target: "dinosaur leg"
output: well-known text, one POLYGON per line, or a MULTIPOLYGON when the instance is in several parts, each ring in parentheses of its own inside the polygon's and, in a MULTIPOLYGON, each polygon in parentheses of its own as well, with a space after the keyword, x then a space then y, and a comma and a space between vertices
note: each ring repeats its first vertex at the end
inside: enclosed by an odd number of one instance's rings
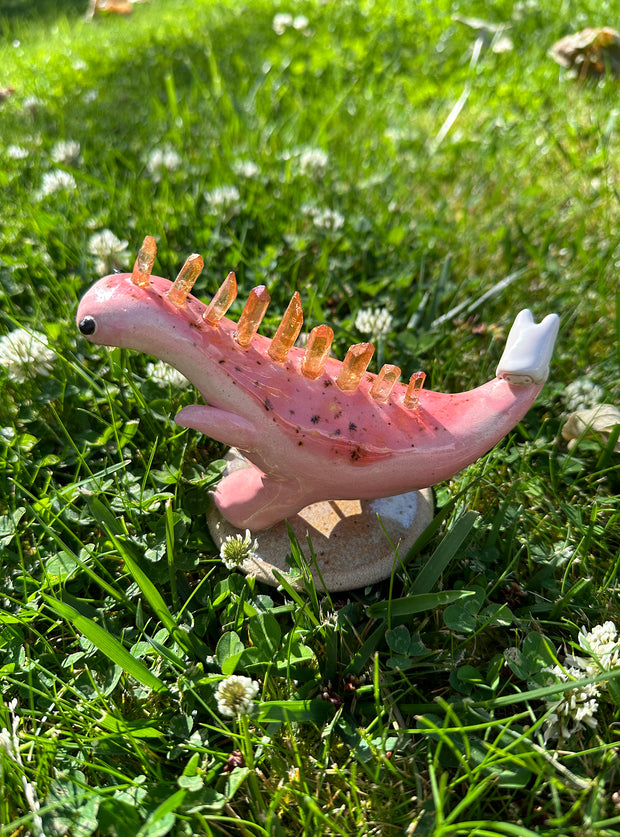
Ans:
MULTIPOLYGON (((238 528, 264 529, 294 514, 307 504, 307 490, 293 479, 278 479, 266 476, 258 467, 251 465, 233 472, 222 479, 215 493, 215 503, 227 520, 238 528)), ((204 405, 193 405, 184 408, 178 413, 175 420, 181 426, 194 429, 223 443, 242 450, 250 450, 257 445, 258 434, 253 424, 232 412, 204 405)))
POLYGON ((253 424, 234 413, 214 407, 202 405, 191 405, 180 410, 175 419, 176 423, 183 427, 194 429, 224 444, 246 450, 250 449, 255 446, 258 439, 258 435, 253 424))
POLYGON ((309 502, 306 490, 294 481, 275 479, 267 476, 257 467, 252 465, 235 471, 224 477, 216 489, 214 499, 216 505, 225 518, 237 528, 255 531, 267 528, 295 514, 309 502))

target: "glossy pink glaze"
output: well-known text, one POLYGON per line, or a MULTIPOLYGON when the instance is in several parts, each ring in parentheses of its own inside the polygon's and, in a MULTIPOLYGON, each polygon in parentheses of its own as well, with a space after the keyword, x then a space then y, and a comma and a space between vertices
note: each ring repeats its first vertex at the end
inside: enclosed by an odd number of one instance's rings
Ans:
MULTIPOLYGON (((192 295, 179 310, 164 298, 172 283, 154 275, 147 289, 132 284, 130 273, 101 278, 82 299, 76 316, 79 324, 92 317, 97 329, 86 338, 93 342, 145 352, 168 362, 184 374, 200 392, 206 404, 187 407, 178 413, 177 422, 241 450, 254 467, 230 474, 221 481, 215 494, 215 503, 234 526, 255 530, 265 528, 319 500, 376 498, 427 487, 453 475, 485 453, 525 415, 543 386, 541 381, 516 386, 499 377, 469 392, 446 394, 422 390, 419 410, 406 409, 402 404, 406 386, 397 384, 386 404, 378 404, 369 394, 375 375, 367 372, 356 392, 344 393, 334 384, 342 363, 330 357, 322 376, 313 381, 302 376, 300 366, 304 351, 293 347, 285 364, 275 364, 266 353, 270 341, 258 334, 246 350, 234 342, 235 323, 225 318, 213 327, 201 318, 206 306, 192 295)), ((519 380, 520 370, 516 370, 510 380, 519 380)))

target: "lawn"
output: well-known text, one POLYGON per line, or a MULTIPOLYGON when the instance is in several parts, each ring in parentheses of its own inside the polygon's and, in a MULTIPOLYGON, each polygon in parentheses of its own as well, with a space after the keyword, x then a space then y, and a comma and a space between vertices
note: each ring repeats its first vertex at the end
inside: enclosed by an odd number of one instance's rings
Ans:
POLYGON ((611 75, 580 82, 548 56, 556 39, 587 26, 618 25, 613 3, 531 0, 465 4, 454 0, 311 0, 281 5, 270 0, 151 0, 126 15, 83 19, 87 2, 0 1, 0 387, 0 694, 0 834, 56 837, 192 835, 542 835, 548 837, 620 834, 618 575, 620 564, 618 433, 584 432, 569 446, 561 431, 570 413, 602 403, 620 405, 620 255, 618 83, 611 75), (271 337, 294 291, 300 291, 307 330, 324 322, 334 329, 333 355, 343 358, 350 343, 375 341, 374 373, 385 362, 400 365, 403 379, 423 368, 428 388, 457 393, 491 380, 515 313, 528 306, 537 320, 556 311, 562 322, 548 382, 524 420, 483 458, 435 489, 435 520, 383 584, 331 596, 316 590, 294 539, 290 545, 290 571, 276 590, 225 566, 204 522, 211 489, 221 477, 225 446, 174 424, 175 413, 199 398, 188 382, 150 356, 89 344, 74 325, 78 301, 101 274, 130 269, 146 234, 157 239, 155 274, 173 279, 190 253, 200 253, 206 265, 192 293, 207 302, 232 269, 240 290, 229 316, 236 321, 252 287, 266 284, 272 299, 260 332, 271 337), (474 15, 503 30, 476 29, 474 15))

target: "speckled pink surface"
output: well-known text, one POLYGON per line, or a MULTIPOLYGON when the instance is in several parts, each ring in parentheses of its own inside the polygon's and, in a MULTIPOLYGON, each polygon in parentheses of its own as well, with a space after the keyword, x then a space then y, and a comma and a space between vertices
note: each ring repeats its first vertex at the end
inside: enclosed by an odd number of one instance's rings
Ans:
POLYGON ((342 392, 335 384, 342 363, 330 357, 321 376, 311 381, 300 373, 303 349, 293 348, 283 364, 274 363, 267 354, 269 339, 257 334, 248 348, 239 347, 234 338, 236 324, 225 317, 215 327, 202 319, 206 305, 191 295, 179 309, 165 298, 171 282, 153 275, 147 288, 132 285, 131 274, 118 274, 102 278, 82 299, 76 316, 80 329, 90 341, 145 352, 176 366, 196 387, 206 403, 183 408, 175 420, 240 450, 253 467, 227 475, 215 491, 215 502, 222 514, 235 528, 261 530, 292 516, 308 505, 323 500, 374 499, 427 487, 448 478, 484 454, 522 418, 534 402, 546 378, 558 324, 554 314, 537 326, 527 310, 518 314, 495 379, 471 391, 451 394, 422 390, 419 410, 403 407, 404 385, 397 383, 385 405, 377 402, 369 394, 375 375, 367 372, 354 392, 342 392))

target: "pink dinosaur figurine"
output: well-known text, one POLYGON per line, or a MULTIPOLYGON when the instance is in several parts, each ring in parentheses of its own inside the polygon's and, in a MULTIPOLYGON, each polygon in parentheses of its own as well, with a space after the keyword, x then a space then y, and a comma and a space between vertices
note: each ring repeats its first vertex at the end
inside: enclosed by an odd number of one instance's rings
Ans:
POLYGON ((529 310, 520 311, 511 330, 494 380, 468 392, 449 395, 421 389, 424 373, 414 373, 408 387, 396 381, 401 370, 387 363, 378 374, 366 372, 374 348, 368 342, 351 347, 343 363, 328 356, 333 332, 325 324, 312 330, 305 350, 293 347, 303 320, 299 295, 295 294, 272 341, 256 333, 270 298, 264 285, 253 290, 237 324, 223 316, 236 297, 235 275, 230 273, 208 307, 189 293, 204 264, 199 256, 190 256, 174 283, 151 274, 156 252, 154 239, 147 236, 132 272, 102 277, 80 301, 77 317, 79 331, 93 342, 136 350, 157 356, 182 372, 197 388, 207 404, 184 407, 176 417, 177 423, 239 449, 253 466, 224 476, 215 493, 215 503, 226 519, 236 527, 260 531, 320 500, 367 499, 385 497, 429 486, 446 479, 480 457, 518 423, 532 405, 545 382, 560 318, 552 314, 536 325, 529 310))

